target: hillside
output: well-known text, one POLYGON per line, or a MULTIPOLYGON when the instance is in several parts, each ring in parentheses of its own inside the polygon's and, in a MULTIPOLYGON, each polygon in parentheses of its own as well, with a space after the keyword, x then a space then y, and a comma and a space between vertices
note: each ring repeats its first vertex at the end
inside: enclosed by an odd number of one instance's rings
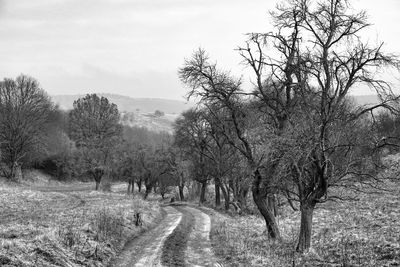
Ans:
MULTIPOLYGON (((186 102, 177 100, 173 100, 152 98, 133 98, 126 96, 111 94, 98 94, 109 99, 111 102, 116 104, 121 114, 121 120, 122 124, 130 126, 144 127, 152 131, 163 132, 161 131, 172 133, 173 129, 173 123, 180 113, 194 106, 194 103, 186 102), (154 112, 160 110, 162 115, 156 116, 154 112)), ((74 101, 85 96, 83 95, 56 95, 51 96, 54 102, 59 105, 61 109, 67 110, 72 109, 74 101)))
MULTIPOLYGON (((143 127, 153 131, 159 132, 163 131, 172 133, 173 129, 173 123, 180 113, 194 106, 194 103, 174 100, 151 98, 133 98, 126 96, 111 94, 98 94, 108 98, 111 102, 116 104, 121 113, 121 120, 124 125, 132 126, 143 127), (158 116, 154 114, 157 110, 161 111, 165 114, 158 116)), ((75 100, 85 95, 54 95, 52 97, 53 101, 59 105, 61 109, 67 110, 72 108, 74 100, 75 100)), ((378 99, 376 95, 361 95, 357 96, 353 96, 356 103, 360 105, 373 104, 377 103, 378 99)))
MULTIPOLYGON (((149 113, 153 113, 157 110, 163 111, 164 113, 173 114, 179 114, 183 111, 188 109, 194 106, 194 104, 189 102, 174 100, 154 98, 131 98, 131 97, 114 94, 104 94, 100 93, 99 95, 103 96, 109 99, 111 102, 116 104, 121 112, 149 113)), ((73 103, 76 100, 84 96, 83 94, 81 95, 55 95, 51 96, 54 102, 58 104, 61 109, 67 110, 72 109, 73 103)))
POLYGON ((121 115, 121 121, 123 125, 140 127, 144 127, 151 131, 160 132, 164 132, 173 133, 173 124, 175 120, 180 114, 165 114, 161 116, 158 116, 153 113, 128 112, 123 112, 121 115))
MULTIPOLYGON (((179 114, 184 111, 194 106, 195 104, 191 102, 187 102, 183 101, 166 99, 156 98, 135 98, 114 94, 104 94, 100 93, 99 95, 106 97, 113 103, 117 104, 120 111, 125 113, 141 113, 139 114, 154 113, 157 109, 167 114, 179 114)), ((85 95, 51 95, 52 100, 59 105, 61 109, 67 110, 72 109, 73 102, 79 98, 83 97, 85 95)), ((378 103, 378 99, 376 95, 357 95, 353 97, 357 104, 361 105, 378 103)))

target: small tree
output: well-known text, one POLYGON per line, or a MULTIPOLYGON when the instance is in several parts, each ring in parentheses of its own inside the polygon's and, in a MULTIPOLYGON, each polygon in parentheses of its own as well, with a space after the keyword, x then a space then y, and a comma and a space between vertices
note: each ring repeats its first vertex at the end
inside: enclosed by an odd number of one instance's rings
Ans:
POLYGON ((101 179, 107 171, 112 152, 117 142, 119 141, 122 134, 122 127, 119 123, 119 113, 116 105, 109 102, 107 98, 103 97, 99 97, 95 94, 91 94, 74 101, 73 108, 69 115, 69 127, 71 139, 75 141, 77 148, 81 150, 83 159, 84 160, 87 172, 93 176, 96 183, 96 190, 98 190, 101 179))
POLYGON ((39 83, 34 78, 24 75, 20 75, 15 80, 11 79, 4 79, 0 84, 0 140, 1 158, 3 165, 1 166, 2 174, 9 179, 14 179, 18 171, 20 171, 21 165, 26 158, 28 154, 42 146, 46 147, 45 140, 45 136, 46 124, 51 121, 51 115, 54 109, 54 106, 47 95, 40 87, 39 83))
POLYGON ((162 111, 158 110, 157 109, 154 113, 155 116, 160 117, 164 116, 166 114, 162 111))
POLYGON ((211 161, 207 154, 207 148, 211 137, 207 134, 208 128, 204 119, 204 111, 191 109, 183 113, 181 117, 176 120, 175 125, 175 145, 181 149, 185 153, 186 157, 192 161, 190 171, 194 180, 201 184, 200 199, 200 203, 204 203, 206 201, 205 196, 207 184, 211 177, 209 172, 211 167, 210 165, 211 161))

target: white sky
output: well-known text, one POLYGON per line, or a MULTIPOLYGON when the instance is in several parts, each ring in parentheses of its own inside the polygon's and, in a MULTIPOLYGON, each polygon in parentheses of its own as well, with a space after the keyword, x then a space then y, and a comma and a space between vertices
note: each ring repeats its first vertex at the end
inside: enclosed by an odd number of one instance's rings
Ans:
MULTIPOLYGON (((244 32, 266 32, 271 30, 267 13, 276 6, 277 0, 0 0, 0 77, 15 77, 22 72, 38 79, 48 94, 70 94, 94 92, 116 93, 136 97, 153 97, 175 99, 181 99, 187 91, 177 78, 177 69, 182 66, 185 57, 189 57, 194 50, 201 46, 226 69, 233 69, 233 73, 241 73, 240 58, 234 49, 244 41, 244 32)), ((374 24, 369 36, 371 41, 380 40, 385 41, 387 50, 400 54, 400 0, 353 0, 353 6, 367 10, 370 20, 374 24)))

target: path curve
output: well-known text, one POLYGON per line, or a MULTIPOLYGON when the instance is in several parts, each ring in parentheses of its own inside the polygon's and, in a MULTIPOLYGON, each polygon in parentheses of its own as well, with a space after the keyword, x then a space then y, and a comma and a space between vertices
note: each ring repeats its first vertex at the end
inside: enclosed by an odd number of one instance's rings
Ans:
POLYGON ((188 266, 223 266, 217 260, 212 250, 209 236, 211 228, 211 220, 209 216, 203 212, 198 209, 189 206, 185 206, 184 209, 190 213, 196 218, 194 222, 193 229, 189 236, 187 247, 185 254, 186 264, 188 266))
POLYGON ((165 207, 164 209, 167 213, 166 217, 162 220, 158 226, 131 241, 125 248, 116 260, 113 266, 123 267, 140 266, 161 266, 161 260, 162 248, 165 240, 174 230, 179 224, 182 218, 182 213, 171 207, 165 207))
POLYGON ((118 267, 141 266, 222 266, 217 260, 211 248, 210 236, 211 220, 209 216, 200 210, 182 203, 176 203, 175 205, 167 206, 163 208, 167 215, 155 228, 132 240, 126 247, 116 260, 113 266, 118 267))

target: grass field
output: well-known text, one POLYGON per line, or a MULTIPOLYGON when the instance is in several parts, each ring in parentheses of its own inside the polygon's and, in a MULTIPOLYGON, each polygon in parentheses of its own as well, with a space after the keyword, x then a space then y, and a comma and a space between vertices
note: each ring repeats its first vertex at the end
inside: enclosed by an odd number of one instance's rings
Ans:
POLYGON ((282 210, 278 220, 283 239, 282 243, 271 242, 266 236, 264 221, 258 216, 244 216, 223 214, 213 211, 211 237, 215 252, 230 266, 379 266, 400 266, 400 189, 398 184, 394 184, 389 187, 393 190, 388 192, 365 194, 361 193, 357 195, 358 201, 321 204, 315 212, 313 230, 312 248, 308 254, 301 256, 295 252, 296 239, 298 234, 299 218, 299 213, 286 208, 282 210))
POLYGON ((78 183, 72 184, 59 184, 51 186, 30 187, 18 185, 9 185, 2 183, 0 187, 0 266, 106 266, 109 262, 122 248, 127 239, 144 231, 161 219, 161 210, 156 202, 147 202, 138 197, 133 198, 121 193, 108 193, 92 191, 93 184, 78 183), (142 220, 142 226, 135 226, 137 213, 139 213, 142 220))

